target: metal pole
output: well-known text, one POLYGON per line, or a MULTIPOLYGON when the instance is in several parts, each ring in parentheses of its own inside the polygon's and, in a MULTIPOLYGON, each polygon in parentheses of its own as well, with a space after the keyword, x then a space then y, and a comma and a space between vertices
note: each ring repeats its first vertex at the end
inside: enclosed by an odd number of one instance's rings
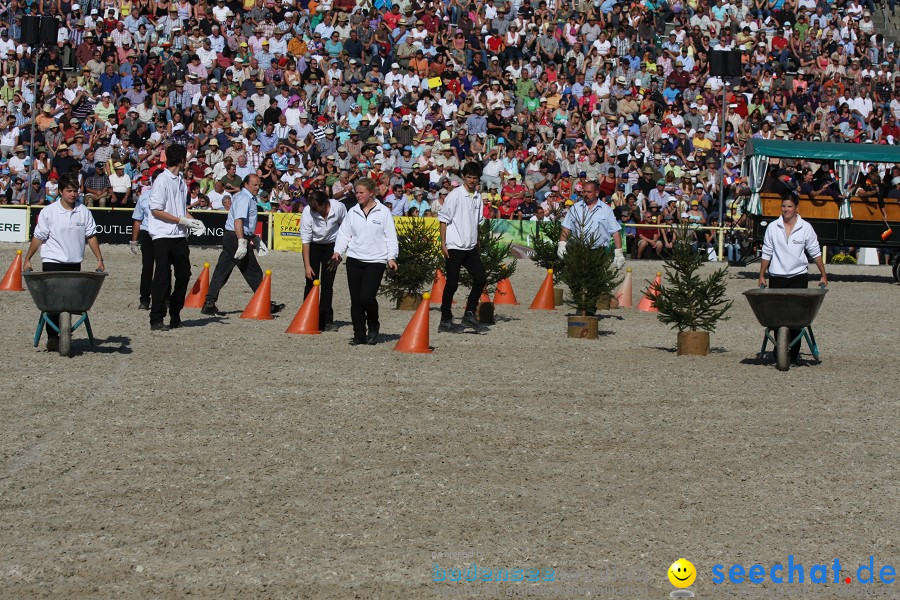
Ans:
MULTIPOLYGON (((724 226, 724 159, 720 150, 719 161, 720 161, 719 173, 720 177, 719 182, 719 220, 720 226, 724 226)), ((725 128, 727 105, 727 86, 724 73, 722 77, 723 96, 722 101, 720 136, 720 149, 724 151, 725 141, 725 128)), ((720 227, 718 242, 719 250, 719 261, 723 260, 724 240, 724 234, 720 227)))
POLYGON ((33 97, 31 109, 32 110, 30 130, 29 155, 29 163, 28 178, 26 183, 27 189, 27 202, 30 206, 32 202, 32 182, 34 170, 34 161, 36 118, 37 114, 38 92, 39 60, 41 49, 36 46, 34 59, 35 67, 35 77, 33 83, 33 97))

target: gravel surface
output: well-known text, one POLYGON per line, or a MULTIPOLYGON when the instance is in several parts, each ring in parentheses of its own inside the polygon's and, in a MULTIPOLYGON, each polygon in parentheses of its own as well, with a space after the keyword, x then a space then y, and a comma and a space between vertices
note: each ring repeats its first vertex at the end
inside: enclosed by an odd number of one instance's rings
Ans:
MULTIPOLYGON (((137 309, 138 260, 123 247, 105 247, 109 276, 90 315, 100 345, 92 349, 79 329, 71 359, 30 346, 38 314, 28 293, 0 293, 1 376, 0 381, 0 597, 427 598, 464 590, 478 598, 506 595, 495 589, 433 581, 435 563, 450 575, 453 568, 555 568, 556 582, 526 588, 545 597, 568 597, 563 579, 601 580, 614 567, 644 587, 617 597, 666 598, 671 589, 665 569, 682 555, 700 571, 693 589, 698 598, 754 597, 786 590, 799 598, 897 598, 897 584, 712 585, 712 565, 785 563, 789 554, 808 568, 840 559, 847 575, 874 555, 875 568, 891 563, 900 572, 897 451, 898 289, 887 267, 831 267, 833 283, 815 324, 823 361, 782 372, 755 358, 763 332, 740 293, 756 284, 753 269, 732 269, 728 294, 736 299, 731 318, 712 337, 713 353, 704 358, 675 356, 675 334, 651 315, 623 308, 602 319, 598 341, 567 339, 565 312, 528 310, 544 273, 522 260, 512 283, 521 305, 498 307, 498 324, 486 335, 437 334, 438 313, 431 312, 432 355, 406 355, 391 351, 412 313, 393 310, 381 300, 384 344, 350 348, 349 308, 343 266, 338 275, 335 305, 340 332, 296 337, 283 333, 302 299, 302 263, 299 255, 274 252, 260 262, 273 270, 273 298, 289 307, 271 322, 237 318, 252 294, 236 272, 218 301, 229 316, 218 320, 185 310, 188 328, 151 334, 146 313, 137 309)), ((635 301, 661 264, 630 260, 635 276, 635 301)), ((216 249, 193 250, 194 278, 205 260, 215 263, 216 249)), ((3 269, 12 258, 14 245, 0 245, 3 269)))

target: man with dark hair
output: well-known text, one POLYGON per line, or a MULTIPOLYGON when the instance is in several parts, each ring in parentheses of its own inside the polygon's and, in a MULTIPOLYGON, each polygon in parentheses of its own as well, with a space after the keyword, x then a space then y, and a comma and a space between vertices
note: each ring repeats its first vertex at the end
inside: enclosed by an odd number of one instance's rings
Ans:
POLYGON ((186 157, 186 148, 179 144, 171 144, 165 149, 166 167, 156 178, 150 192, 150 214, 148 230, 153 241, 155 265, 151 296, 150 326, 153 331, 164 331, 181 326, 180 312, 183 307, 191 272, 187 237, 191 232, 198 236, 206 232, 202 222, 191 217, 187 210, 188 190, 182 172, 186 157), (168 309, 170 324, 166 325, 163 320, 168 309), (174 269, 175 282, 172 288, 172 274, 174 269))
MULTIPOLYGON (((76 176, 65 175, 59 178, 59 200, 41 210, 31 243, 24 257, 24 270, 31 270, 31 259, 39 249, 41 254, 43 272, 60 271, 80 271, 84 255, 85 244, 89 246, 97 259, 97 269, 103 271, 105 268, 99 244, 96 236, 97 230, 92 214, 78 199, 79 184, 76 176)), ((59 350, 59 313, 51 313, 46 328, 48 336, 47 349, 51 351, 59 350)))
POLYGON ((479 332, 488 331, 487 327, 475 318, 474 312, 486 283, 486 278, 478 241, 479 227, 484 218, 482 200, 478 189, 482 171, 481 166, 474 162, 467 162, 462 170, 463 184, 449 193, 438 215, 440 224, 441 250, 446 260, 446 283, 441 306, 441 319, 438 332, 460 333, 465 325, 479 332), (462 266, 466 268, 473 281, 473 286, 467 299, 462 325, 453 323, 451 306, 453 298, 459 284, 459 277, 462 266))
MULTIPOLYGON (((215 305, 221 289, 226 283, 235 267, 237 267, 254 293, 262 282, 263 274, 249 242, 254 238, 257 219, 257 196, 260 190, 261 180, 257 174, 249 174, 243 181, 242 190, 233 196, 224 230, 222 242, 222 250, 211 279, 209 289, 201 312, 206 315, 217 316, 225 315, 215 305)), ((278 313, 286 306, 271 301, 271 313, 278 313)))

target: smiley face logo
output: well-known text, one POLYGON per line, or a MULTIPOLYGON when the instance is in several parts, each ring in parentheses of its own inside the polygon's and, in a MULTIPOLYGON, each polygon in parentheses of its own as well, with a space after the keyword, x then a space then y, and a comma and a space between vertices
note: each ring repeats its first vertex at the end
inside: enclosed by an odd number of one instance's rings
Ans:
POLYGON ((697 573, 696 569, 691 562, 683 558, 680 558, 669 567, 667 574, 672 585, 678 588, 685 588, 690 586, 695 581, 697 573))

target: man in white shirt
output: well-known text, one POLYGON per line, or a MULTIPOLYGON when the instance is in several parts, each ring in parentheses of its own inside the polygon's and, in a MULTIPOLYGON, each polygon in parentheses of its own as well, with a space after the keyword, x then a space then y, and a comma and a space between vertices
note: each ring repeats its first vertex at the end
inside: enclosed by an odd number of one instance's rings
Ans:
POLYGON ((180 144, 172 144, 165 149, 167 168, 156 177, 150 192, 150 212, 148 230, 153 241, 155 265, 151 297, 150 325, 152 331, 164 331, 181 326, 180 312, 183 306, 191 274, 190 255, 187 239, 189 232, 200 235, 204 234, 206 229, 202 222, 191 217, 187 210, 188 189, 181 173, 186 159, 186 147, 180 144), (168 309, 170 324, 166 325, 163 320, 168 309), (176 279, 172 288, 172 275, 173 270, 176 279))
MULTIPOLYGON (((105 270, 104 264, 96 234, 96 225, 91 212, 78 199, 79 183, 76 176, 64 175, 59 180, 59 200, 41 210, 31 243, 24 257, 23 267, 26 271, 32 269, 30 259, 40 248, 43 271, 80 271, 86 243, 90 247, 98 261, 97 270, 105 270)), ((59 350, 59 314, 48 314, 49 321, 46 327, 48 337, 47 348, 49 352, 59 350), (51 322, 56 326, 56 331, 50 326, 51 322)))
POLYGON ((441 309, 441 319, 438 332, 460 333, 466 325, 478 332, 488 331, 487 327, 476 319, 474 313, 486 283, 486 277, 479 247, 479 227, 484 219, 482 201, 478 188, 482 172, 481 166, 473 161, 464 165, 461 172, 464 183, 448 194, 438 215, 442 245, 440 250, 447 261, 446 268, 446 280, 441 309), (453 297, 458 288, 460 271, 464 266, 474 282, 466 302, 465 310, 461 325, 453 323, 452 312, 453 297))
MULTIPOLYGON (((812 226, 800 217, 798 211, 798 199, 792 194, 783 198, 781 208, 782 216, 767 226, 764 236, 760 267, 759 280, 760 287, 765 287, 767 273, 769 287, 774 289, 785 288, 795 289, 808 287, 808 261, 812 258, 821 274, 820 285, 827 286, 828 282, 821 251, 816 234, 812 226)), ((790 347, 790 360, 795 363, 799 360, 800 347, 799 343, 790 347)), ((792 340, 801 334, 801 330, 790 330, 789 335, 792 340)))

